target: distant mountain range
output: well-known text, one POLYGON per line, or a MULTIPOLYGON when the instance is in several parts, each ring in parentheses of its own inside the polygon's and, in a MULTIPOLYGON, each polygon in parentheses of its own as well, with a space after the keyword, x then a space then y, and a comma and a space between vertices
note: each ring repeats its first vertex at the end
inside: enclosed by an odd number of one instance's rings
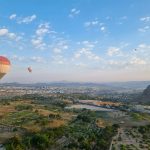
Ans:
POLYGON ((88 88, 93 87, 97 87, 101 88, 100 87, 108 89, 110 88, 111 89, 128 89, 137 90, 141 90, 145 89, 149 84, 150 86, 150 81, 137 81, 121 82, 115 82, 101 83, 79 82, 75 82, 59 81, 61 82, 56 82, 42 83, 38 83, 28 84, 13 82, 15 83, 0 83, 0 86, 7 86, 24 87, 39 87, 46 86, 63 87, 90 87, 88 88))

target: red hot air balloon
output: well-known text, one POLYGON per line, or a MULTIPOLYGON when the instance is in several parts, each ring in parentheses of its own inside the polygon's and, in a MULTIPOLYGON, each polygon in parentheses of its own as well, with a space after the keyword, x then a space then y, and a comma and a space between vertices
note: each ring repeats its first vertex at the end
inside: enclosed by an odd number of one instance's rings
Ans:
POLYGON ((4 56, 0 56, 0 79, 5 75, 6 75, 10 68, 10 64, 11 65, 9 60, 5 57, 4 56))
POLYGON ((32 70, 31 67, 28 67, 28 70, 31 74, 32 70))

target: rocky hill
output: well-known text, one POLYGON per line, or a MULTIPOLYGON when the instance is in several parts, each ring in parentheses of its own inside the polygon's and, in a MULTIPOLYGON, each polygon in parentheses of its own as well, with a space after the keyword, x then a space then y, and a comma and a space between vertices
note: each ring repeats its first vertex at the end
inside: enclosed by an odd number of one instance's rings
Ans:
POLYGON ((150 84, 143 92, 141 96, 139 97, 139 101, 144 102, 148 103, 146 102, 150 103, 150 84))

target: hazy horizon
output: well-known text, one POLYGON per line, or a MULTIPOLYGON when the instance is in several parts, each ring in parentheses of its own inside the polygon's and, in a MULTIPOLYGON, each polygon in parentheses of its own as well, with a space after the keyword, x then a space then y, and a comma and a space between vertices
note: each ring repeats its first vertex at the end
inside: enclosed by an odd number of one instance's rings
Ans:
POLYGON ((142 80, 138 81, 134 80, 126 81, 112 81, 108 82, 108 81, 99 82, 95 81, 97 82, 85 81, 74 81, 60 80, 61 81, 57 80, 56 81, 52 81, 40 82, 2 82, 1 80, 0 84, 14 84, 12 83, 17 84, 44 84, 59 83, 64 83, 65 84, 70 83, 89 84, 87 83, 92 84, 111 84, 115 83, 113 84, 117 83, 115 84, 124 83, 122 84, 127 83, 135 83, 146 82, 150 82, 150 80, 142 80))

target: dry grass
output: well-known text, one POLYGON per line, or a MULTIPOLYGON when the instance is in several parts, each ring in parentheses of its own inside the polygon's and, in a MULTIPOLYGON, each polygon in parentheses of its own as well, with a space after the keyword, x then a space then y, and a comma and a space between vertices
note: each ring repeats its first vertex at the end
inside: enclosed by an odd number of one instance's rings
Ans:
POLYGON ((104 120, 100 118, 101 119, 97 119, 96 124, 98 127, 104 128, 109 125, 111 125, 111 123, 104 120))
POLYGON ((57 128, 66 124, 67 123, 63 120, 60 120, 56 119, 54 120, 49 122, 48 127, 53 128, 57 128))
MULTIPOLYGON (((73 115, 73 113, 61 112, 56 112, 44 109, 44 106, 39 105, 35 104, 32 104, 32 101, 24 100, 19 100, 21 101, 10 102, 10 105, 1 105, 0 110, 0 117, 4 118, 6 116, 10 113, 15 112, 16 112, 18 111, 14 108, 18 105, 31 105, 33 106, 33 110, 30 111, 35 112, 37 109, 37 112, 38 114, 44 117, 48 117, 50 114, 54 114, 55 115, 60 114, 60 115, 62 119, 56 119, 49 121, 47 125, 45 125, 45 127, 56 128, 64 125, 69 121, 72 119, 73 115)), ((34 120, 33 122, 29 122, 28 124, 23 124, 25 125, 21 126, 30 132, 37 132, 41 131, 41 130, 43 126, 37 123, 36 124, 34 120)))
POLYGON ((58 113, 55 112, 43 109, 35 109, 38 110, 38 114, 46 117, 50 115, 51 114, 57 115, 56 114, 58 113))
POLYGON ((41 127, 37 124, 29 124, 27 125, 21 126, 29 132, 35 133, 36 132, 40 132, 41 131, 41 127))
POLYGON ((22 100, 24 101, 20 101, 10 102, 9 105, 1 105, 0 108, 0 117, 3 117, 9 113, 14 112, 16 112, 15 107, 18 105, 26 105, 26 104, 30 105, 28 104, 32 105, 31 102, 32 101, 22 100))
POLYGON ((15 112, 15 110, 14 106, 8 105, 4 105, 0 106, 0 116, 3 117, 9 113, 14 112, 15 112))
POLYGON ((21 105, 30 105, 35 106, 35 104, 32 104, 32 101, 26 100, 22 100, 18 101, 10 102, 10 105, 16 107, 14 106, 21 105))
POLYGON ((63 112, 61 115, 61 117, 65 120, 69 120, 67 121, 71 120, 74 115, 72 112, 68 113, 67 112, 63 112))
POLYGON ((106 105, 115 106, 119 106, 122 104, 117 102, 112 102, 106 101, 108 102, 94 100, 80 100, 80 102, 87 104, 91 104, 101 106, 106 105))
POLYGON ((66 104, 73 104, 73 102, 69 100, 66 99, 62 101, 66 104))

